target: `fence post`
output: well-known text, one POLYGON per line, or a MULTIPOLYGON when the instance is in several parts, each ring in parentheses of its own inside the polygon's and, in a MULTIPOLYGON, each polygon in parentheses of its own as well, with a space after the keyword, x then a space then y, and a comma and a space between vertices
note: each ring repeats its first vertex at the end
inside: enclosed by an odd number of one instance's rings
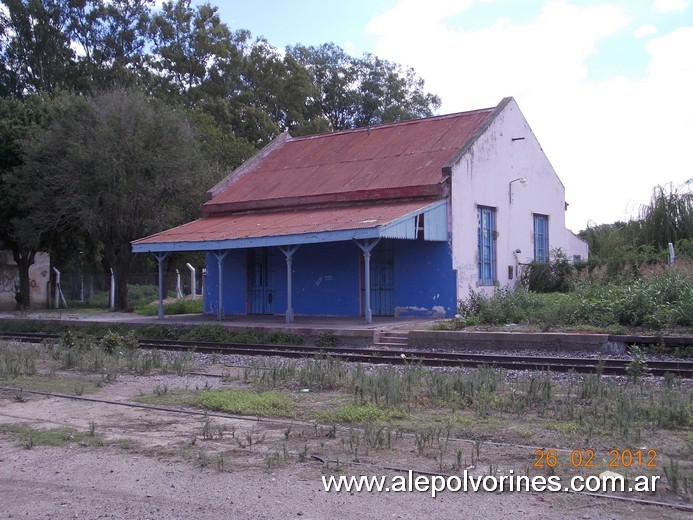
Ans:
POLYGON ((110 268, 110 281, 109 304, 109 309, 114 311, 115 307, 115 283, 114 272, 112 268, 110 268))
POLYGON ((193 300, 197 299, 196 275, 196 269, 189 263, 186 264, 190 271, 191 281, 191 295, 193 300))
POLYGON ((178 299, 182 299, 183 297, 181 285, 181 278, 180 273, 178 269, 176 269, 176 277, 177 275, 176 282, 176 296, 178 299))
POLYGON ((53 267, 53 271, 54 271, 56 275, 55 292, 55 307, 57 310, 60 306, 60 302, 62 301, 64 308, 67 309, 67 304, 61 289, 61 273, 57 268, 53 267))
POLYGON ((54 309, 58 309, 60 304, 59 291, 60 291, 61 275, 60 271, 57 268, 53 267, 53 270, 56 276, 54 291, 54 309))

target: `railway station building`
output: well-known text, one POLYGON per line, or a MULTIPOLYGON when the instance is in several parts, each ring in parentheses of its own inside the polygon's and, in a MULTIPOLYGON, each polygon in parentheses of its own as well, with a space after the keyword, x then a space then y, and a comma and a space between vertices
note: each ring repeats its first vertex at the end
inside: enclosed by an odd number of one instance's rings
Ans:
POLYGON ((573 259, 587 259, 587 245, 565 227, 565 189, 513 98, 504 98, 496 107, 357 129, 296 138, 282 134, 211 189, 201 219, 134 241, 133 252, 155 254, 161 266, 167 254, 186 251, 206 251, 205 311, 221 320, 227 314, 281 314, 291 323, 296 315, 362 317, 369 323, 373 316, 416 317, 449 317, 455 315, 458 301, 472 292, 492 293, 498 286, 515 286, 522 263, 547 261, 551 250, 561 248, 573 259))

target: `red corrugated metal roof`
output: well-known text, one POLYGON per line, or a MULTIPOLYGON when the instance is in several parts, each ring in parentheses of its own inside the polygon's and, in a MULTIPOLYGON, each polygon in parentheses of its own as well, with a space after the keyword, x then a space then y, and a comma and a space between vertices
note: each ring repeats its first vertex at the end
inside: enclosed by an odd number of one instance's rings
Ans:
POLYGON ((314 233, 375 228, 394 221, 408 214, 417 212, 432 202, 419 200, 406 202, 376 203, 327 208, 306 208, 291 210, 250 212, 235 214, 212 215, 132 242, 133 245, 190 242, 215 242, 220 241, 308 234, 314 233))
POLYGON ((442 168, 481 124, 489 117, 493 109, 475 111, 403 122, 375 127, 285 140, 204 205, 205 212, 232 211, 262 207, 299 205, 306 200, 330 201, 329 195, 342 196, 348 192, 361 194, 355 199, 400 198, 408 196, 431 196, 444 180, 442 168))

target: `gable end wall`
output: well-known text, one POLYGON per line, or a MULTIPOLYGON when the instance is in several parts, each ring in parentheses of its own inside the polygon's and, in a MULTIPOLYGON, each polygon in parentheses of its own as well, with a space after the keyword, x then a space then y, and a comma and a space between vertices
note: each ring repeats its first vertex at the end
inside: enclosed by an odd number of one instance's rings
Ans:
POLYGON ((481 205, 496 208, 496 286, 514 286, 517 281, 517 264, 531 262, 534 254, 533 214, 549 215, 549 249, 560 248, 568 250, 568 232, 565 228, 565 198, 564 187, 549 161, 515 101, 511 99, 470 147, 452 166, 451 215, 453 269, 457 270, 457 292, 459 300, 466 298, 471 290, 488 294, 493 293, 494 287, 478 285, 477 246, 477 207, 481 205), (512 203, 509 197, 510 182, 523 176, 528 180, 525 187, 518 181, 512 183, 512 203), (513 272, 511 280, 508 272, 510 267, 513 272))

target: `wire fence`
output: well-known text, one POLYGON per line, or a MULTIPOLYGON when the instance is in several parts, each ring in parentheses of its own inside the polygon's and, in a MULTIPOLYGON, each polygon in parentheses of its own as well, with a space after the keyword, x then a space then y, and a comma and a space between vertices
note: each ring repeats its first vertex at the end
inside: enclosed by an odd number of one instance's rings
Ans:
MULTIPOLYGON (((69 271, 60 273, 59 286, 57 273, 52 272, 49 283, 50 306, 72 307, 76 306, 109 307, 110 303, 112 278, 111 273, 100 271, 69 271)), ((176 273, 164 273, 164 298, 190 298, 194 287, 196 296, 200 297, 203 285, 203 275, 202 270, 196 270, 194 280, 190 271, 176 273)), ((158 290, 159 281, 158 272, 151 273, 131 273, 128 278, 128 296, 131 305, 144 304, 158 299, 158 290)))

